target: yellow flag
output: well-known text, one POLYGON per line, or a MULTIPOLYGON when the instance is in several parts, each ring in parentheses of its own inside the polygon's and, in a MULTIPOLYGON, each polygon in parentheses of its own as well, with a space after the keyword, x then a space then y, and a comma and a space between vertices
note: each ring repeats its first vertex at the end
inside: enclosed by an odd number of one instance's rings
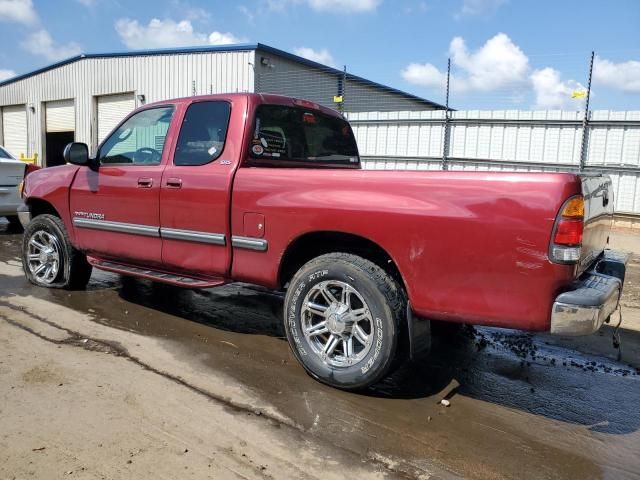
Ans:
POLYGON ((342 103, 343 101, 343 96, 341 95, 339 96, 334 96, 333 99, 334 103, 342 103))
POLYGON ((574 90, 571 95, 571 98, 578 99, 585 98, 587 95, 587 91, 585 90, 574 90))

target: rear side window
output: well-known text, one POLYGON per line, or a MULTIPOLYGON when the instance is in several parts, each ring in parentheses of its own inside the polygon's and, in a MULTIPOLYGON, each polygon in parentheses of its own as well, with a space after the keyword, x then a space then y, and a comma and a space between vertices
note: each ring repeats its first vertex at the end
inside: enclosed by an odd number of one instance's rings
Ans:
POLYGON ((223 150, 227 132, 230 114, 230 104, 225 101, 209 101, 194 103, 189 106, 183 121, 175 151, 174 164, 184 166, 198 166, 212 162, 220 156, 223 150))
POLYGON ((359 167, 359 160, 356 142, 349 124, 345 120, 311 109, 274 105, 262 105, 257 108, 249 157, 254 161, 259 161, 273 165, 310 166, 342 166, 359 167))

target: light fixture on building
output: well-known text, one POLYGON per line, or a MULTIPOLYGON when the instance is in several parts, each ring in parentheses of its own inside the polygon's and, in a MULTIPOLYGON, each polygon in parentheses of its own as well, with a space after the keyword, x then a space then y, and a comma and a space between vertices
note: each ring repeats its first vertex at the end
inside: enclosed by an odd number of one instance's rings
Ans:
POLYGON ((139 103, 139 104, 144 105, 146 100, 146 98, 144 94, 139 94, 137 95, 137 99, 139 103))
POLYGON ((28 109, 33 113, 35 113, 35 107, 33 103, 29 103, 28 105, 28 109))

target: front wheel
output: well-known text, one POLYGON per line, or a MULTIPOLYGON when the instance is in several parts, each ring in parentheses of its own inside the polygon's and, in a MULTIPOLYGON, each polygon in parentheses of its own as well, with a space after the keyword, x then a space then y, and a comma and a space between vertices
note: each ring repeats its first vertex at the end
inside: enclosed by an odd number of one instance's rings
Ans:
POLYGON ((23 269, 28 280, 35 285, 43 287, 73 289, 80 289, 86 287, 93 269, 88 263, 84 254, 73 247, 69 239, 63 222, 59 218, 52 215, 45 214, 36 217, 26 226, 23 238, 22 255, 23 269))
POLYGON ((352 390, 365 388, 374 384, 390 373, 397 353, 401 326, 404 322, 406 303, 404 292, 393 278, 375 264, 359 256, 343 253, 332 253, 317 257, 306 264, 295 274, 289 286, 285 300, 285 328, 293 353, 310 375, 322 382, 338 388, 352 390))

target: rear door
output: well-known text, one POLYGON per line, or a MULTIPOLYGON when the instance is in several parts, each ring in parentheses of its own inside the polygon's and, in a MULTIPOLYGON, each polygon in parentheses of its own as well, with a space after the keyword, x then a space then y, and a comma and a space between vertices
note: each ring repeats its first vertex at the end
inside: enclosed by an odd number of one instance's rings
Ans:
POLYGON ((98 169, 84 167, 79 170, 72 186, 70 198, 71 212, 78 246, 96 256, 140 264, 160 265, 161 261, 161 242, 159 232, 159 196, 162 173, 166 165, 171 138, 168 134, 175 107, 170 105, 152 107, 135 113, 122 123, 102 144, 97 155, 98 169))
POLYGON ((582 190, 585 202, 585 221, 581 257, 579 263, 579 272, 586 270, 606 247, 613 220, 614 206, 612 183, 609 176, 598 174, 581 174, 582 190))
POLYGON ((185 111, 173 156, 163 174, 160 195, 160 218, 162 242, 162 260, 166 269, 212 276, 225 276, 230 269, 231 254, 229 242, 231 192, 233 177, 240 155, 246 106, 246 96, 234 96, 228 99, 196 101, 190 104, 185 111))

